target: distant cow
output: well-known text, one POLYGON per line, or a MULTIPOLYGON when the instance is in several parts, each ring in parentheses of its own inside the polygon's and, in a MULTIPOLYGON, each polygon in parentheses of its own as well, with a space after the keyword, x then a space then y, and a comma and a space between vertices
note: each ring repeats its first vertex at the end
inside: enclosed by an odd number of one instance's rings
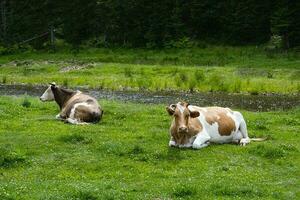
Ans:
POLYGON ((167 112, 174 117, 170 129, 171 140, 170 138, 169 146, 192 148, 199 149, 208 146, 209 142, 218 143, 236 143, 244 146, 250 143, 251 140, 260 141, 265 140, 261 138, 254 138, 250 139, 248 136, 246 124, 244 118, 240 112, 234 111, 228 108, 216 107, 202 107, 192 106, 187 103, 183 102, 179 102, 176 104, 172 104, 166 107, 167 112))
POLYGON ((96 99, 88 95, 84 94, 79 91, 75 91, 58 87, 55 83, 51 83, 50 85, 40 98, 41 101, 51 101, 55 100, 58 105, 59 105, 60 109, 60 113, 55 117, 58 119, 63 120, 72 124, 79 124, 94 123, 99 122, 102 117, 103 111, 99 105, 96 99))

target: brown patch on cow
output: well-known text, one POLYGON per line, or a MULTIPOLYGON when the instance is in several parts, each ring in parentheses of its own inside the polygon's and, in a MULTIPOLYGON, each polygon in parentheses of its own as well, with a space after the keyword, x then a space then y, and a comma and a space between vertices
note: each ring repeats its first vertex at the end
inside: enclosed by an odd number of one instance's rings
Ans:
POLYGON ((207 112, 205 112, 205 118, 207 122, 211 125, 216 122, 217 122, 219 126, 218 128, 220 135, 225 136, 231 135, 232 131, 234 131, 236 130, 235 123, 233 119, 227 115, 228 112, 232 112, 230 109, 217 107, 209 107, 211 108, 207 108, 207 112))

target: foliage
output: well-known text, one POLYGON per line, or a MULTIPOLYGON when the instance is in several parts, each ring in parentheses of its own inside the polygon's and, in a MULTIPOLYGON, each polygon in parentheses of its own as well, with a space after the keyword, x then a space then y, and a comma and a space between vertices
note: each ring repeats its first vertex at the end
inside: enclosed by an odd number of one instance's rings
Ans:
POLYGON ((61 1, 57 0, 47 1, 29 0, 25 1, 11 0, 3 0, 0 8, 2 19, 0 25, 0 43, 7 45, 15 44, 44 33, 40 38, 28 42, 36 48, 47 48, 50 34, 46 34, 51 27, 55 27, 57 38, 63 39, 77 49, 82 43, 95 47, 121 47, 142 47, 155 48, 159 47, 176 48, 188 48, 204 41, 238 45, 249 44, 260 44, 269 40, 272 34, 283 36, 285 48, 299 46, 300 41, 299 14, 300 3, 296 1, 287 1, 283 0, 275 1, 259 1, 255 0, 245 1, 233 0, 229 2, 222 1, 200 0, 187 1, 181 0, 155 0, 151 1, 137 0, 122 1, 118 0, 91 0, 87 2, 82 0, 69 0, 61 1))

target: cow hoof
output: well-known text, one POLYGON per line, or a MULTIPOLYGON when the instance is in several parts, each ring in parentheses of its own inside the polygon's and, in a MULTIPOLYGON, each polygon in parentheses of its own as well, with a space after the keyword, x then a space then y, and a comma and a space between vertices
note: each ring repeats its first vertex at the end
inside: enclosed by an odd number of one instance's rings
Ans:
POLYGON ((169 147, 176 147, 176 145, 175 141, 169 141, 169 147))
POLYGON ((178 146, 180 147, 178 148, 189 148, 193 146, 190 144, 183 144, 178 146))
POLYGON ((250 139, 248 138, 242 138, 240 141, 240 146, 245 146, 250 143, 250 139))
POLYGON ((62 119, 60 115, 61 114, 58 114, 54 117, 57 119, 61 120, 62 119))
POLYGON ((209 143, 199 144, 195 144, 195 142, 192 146, 192 148, 196 149, 200 149, 205 147, 208 146, 209 143))

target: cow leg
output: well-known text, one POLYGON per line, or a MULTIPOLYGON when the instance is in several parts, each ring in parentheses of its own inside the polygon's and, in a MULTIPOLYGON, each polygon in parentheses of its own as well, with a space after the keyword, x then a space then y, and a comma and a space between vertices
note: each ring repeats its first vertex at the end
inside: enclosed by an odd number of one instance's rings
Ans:
POLYGON ((79 121, 76 119, 68 118, 64 121, 71 124, 80 125, 88 125, 89 123, 79 121))
POLYGON ((169 142, 169 147, 176 147, 177 146, 175 140, 174 142, 174 138, 172 136, 169 142))
POLYGON ((243 138, 242 134, 239 129, 236 133, 234 133, 232 141, 232 143, 237 144, 239 144, 241 139, 243 138))
POLYGON ((240 125, 239 130, 241 133, 242 137, 240 141, 240 145, 243 146, 244 146, 250 143, 250 138, 248 136, 246 123, 244 119, 242 119, 240 125))
POLYGON ((203 148, 209 145, 209 143, 210 137, 206 131, 201 131, 203 132, 198 133, 194 142, 193 143, 192 147, 195 149, 198 149, 203 148))

